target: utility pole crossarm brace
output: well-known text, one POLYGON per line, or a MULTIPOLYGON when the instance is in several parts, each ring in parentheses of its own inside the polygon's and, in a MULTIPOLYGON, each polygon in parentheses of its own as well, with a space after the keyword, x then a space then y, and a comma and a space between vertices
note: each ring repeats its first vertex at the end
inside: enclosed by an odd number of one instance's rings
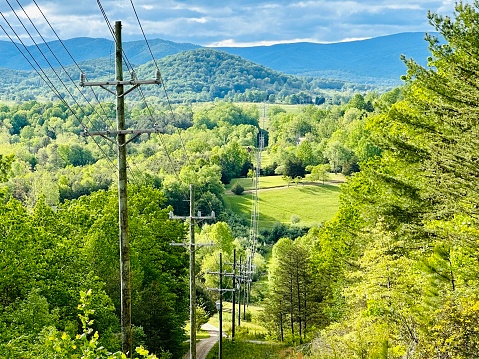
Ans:
POLYGON ((124 80, 102 81, 86 81, 86 75, 83 73, 80 74, 80 87, 105 86, 110 86, 129 85, 137 87, 141 85, 156 84, 162 84, 161 75, 157 69, 155 79, 143 80, 138 80, 133 70, 132 72, 132 76, 131 80, 127 80, 123 81, 124 80))
POLYGON ((169 219, 183 219, 181 220, 189 219, 200 220, 215 219, 215 213, 216 212, 212 211, 210 216, 201 216, 201 212, 199 210, 196 217, 191 215, 189 216, 175 216, 171 210, 169 213, 169 219))

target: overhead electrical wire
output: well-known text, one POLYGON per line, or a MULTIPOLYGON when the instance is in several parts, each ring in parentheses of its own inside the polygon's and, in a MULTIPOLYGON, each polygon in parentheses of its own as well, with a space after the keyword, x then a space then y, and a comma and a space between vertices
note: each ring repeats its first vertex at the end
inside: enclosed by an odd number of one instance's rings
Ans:
MULTIPOLYGON (((70 111, 75 117, 83 128, 86 130, 87 126, 82 121, 64 98, 57 88, 30 51, 12 25, 5 16, 3 12, 0 11, 0 13, 6 23, 14 34, 25 50, 25 52, 21 50, 17 43, 12 38, 2 25, 0 25, 2 29, 7 36, 34 70, 53 92, 57 95, 59 99, 70 111), (31 60, 27 57, 26 52, 30 56, 31 60), (37 66, 33 65, 32 60, 37 66)), ((73 99, 75 103, 84 114, 88 120, 88 117, 82 108, 75 99, 66 85, 48 60, 45 55, 32 36, 8 0, 6 1, 22 26, 25 30, 30 38, 36 46, 47 62, 59 80, 73 99)), ((99 144, 95 142, 107 159, 109 158, 99 144)))
MULTIPOLYGON (((179 175, 177 168, 177 164, 174 163, 166 145, 161 134, 160 133, 159 138, 162 146, 173 171, 177 178, 179 175)), ((107 25, 113 38, 116 40, 115 32, 103 7, 100 0, 97 0, 97 3, 107 25)), ((153 113, 140 86, 138 89, 141 97, 150 115, 152 123, 153 121, 153 113)), ((122 47, 122 55, 128 70, 134 76, 134 69, 125 52, 122 47)))
MULTIPOLYGON (((154 55, 142 25, 135 7, 133 0, 130 0, 133 10, 141 31, 144 39, 147 46, 152 59, 158 73, 161 73, 158 63, 154 55)), ((171 115, 173 120, 175 120, 175 115, 172 106, 164 81, 163 81, 157 86, 162 86, 163 90, 165 94, 171 115)), ((189 164, 191 164, 191 161, 189 157, 180 131, 178 133, 180 138, 180 142, 186 157, 189 164)))
MULTIPOLYGON (((36 1, 37 0, 33 0, 33 4, 34 3, 46 22, 49 26, 52 31, 55 35, 66 52, 77 68, 80 72, 81 73, 83 72, 79 65, 61 39, 49 21, 40 7, 36 1)), ((102 110, 106 118, 107 113, 105 109, 103 107, 103 103, 99 100, 98 96, 94 90, 93 88, 90 88, 92 92, 94 97, 102 110)), ((97 114, 99 115, 94 106, 89 103, 97 114)), ((17 1, 17 3, 21 6, 18 0, 17 1)), ((105 123, 106 125, 106 121, 104 121, 105 123)))
MULTIPOLYGON (((28 14, 18 0, 16 1, 29 21, 48 49, 49 49, 53 56, 60 66, 65 74, 66 74, 75 87, 81 94, 83 98, 86 102, 99 117, 99 118, 108 129, 109 126, 96 109, 89 101, 66 69, 63 65, 60 60, 41 34, 36 26, 33 22, 28 14)), ((62 41, 60 40, 65 49, 79 69, 81 73, 82 72, 78 65, 64 45, 62 41)), ((47 61, 54 72, 56 73, 51 64, 47 61)), ((47 58, 40 49, 45 59, 47 58)), ((65 87, 67 86, 60 80, 65 87)), ((74 99, 75 103, 78 104, 78 102, 74 99)), ((81 111, 86 115, 82 108, 81 111)), ((40 12, 42 10, 39 8, 40 12)), ((72 98, 74 98, 72 94, 72 98)), ((53 29, 52 30, 56 33, 53 29)))

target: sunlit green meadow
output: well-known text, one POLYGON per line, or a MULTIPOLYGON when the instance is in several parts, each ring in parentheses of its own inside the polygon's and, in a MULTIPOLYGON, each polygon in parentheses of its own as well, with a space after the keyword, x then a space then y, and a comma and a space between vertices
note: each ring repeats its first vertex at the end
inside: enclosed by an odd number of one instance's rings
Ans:
MULTIPOLYGON (((296 224, 302 226, 312 226, 320 224, 333 218, 339 206, 339 195, 340 189, 338 185, 329 183, 323 184, 288 184, 279 176, 261 178, 260 185, 260 190, 258 191, 259 227, 263 229, 271 228, 277 221, 286 224, 296 224)), ((249 219, 251 215, 253 194, 249 191, 252 185, 251 179, 236 179, 231 182, 238 181, 247 190, 241 195, 235 195, 229 192, 224 197, 227 208, 241 215, 245 218, 249 219)))

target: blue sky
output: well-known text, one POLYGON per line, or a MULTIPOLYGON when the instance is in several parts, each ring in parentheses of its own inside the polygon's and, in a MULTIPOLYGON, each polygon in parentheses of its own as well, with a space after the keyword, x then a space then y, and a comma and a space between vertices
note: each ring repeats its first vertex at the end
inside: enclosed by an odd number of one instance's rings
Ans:
MULTIPOLYGON (((176 42, 186 42, 206 46, 247 46, 297 42, 302 41, 325 43, 337 42, 368 38, 403 32, 418 31, 422 32, 433 31, 427 20, 428 10, 445 15, 451 15, 454 8, 454 1, 387 0, 308 0, 286 1, 238 0, 132 0, 148 38, 159 38, 176 42)), ((100 37, 109 38, 109 32, 96 0, 35 0, 62 39, 77 37, 100 37)), ((101 4, 111 22, 121 20, 123 24, 123 37, 125 41, 142 39, 141 32, 135 17, 130 0, 100 0, 101 4)), ((25 32, 19 25, 8 3, 22 15, 18 2, 22 5, 44 37, 51 39, 55 39, 32 0, 1 0, 0 10, 15 27, 19 33, 25 32)), ((7 40, 3 33, 0 29, 0 40, 7 40)), ((5 22, 0 15, 0 24, 5 27, 5 22)))

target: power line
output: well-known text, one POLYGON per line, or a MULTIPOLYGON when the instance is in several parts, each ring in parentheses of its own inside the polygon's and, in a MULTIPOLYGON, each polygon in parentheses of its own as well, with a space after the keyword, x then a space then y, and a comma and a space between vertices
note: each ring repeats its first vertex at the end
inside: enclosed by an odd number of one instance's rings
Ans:
MULTIPOLYGON (((36 0, 32 0, 50 28, 51 29, 70 58, 76 66, 79 71, 82 72, 82 71, 79 65, 73 57, 71 53, 65 45, 64 43, 58 35, 49 21, 37 3, 36 0)), ((106 112, 104 109, 102 104, 93 88, 91 88, 92 94, 93 92, 94 97, 100 106, 106 116, 106 112)), ((94 107, 90 104, 96 113, 97 113, 94 107)), ((19 2, 17 1, 17 3, 21 6, 19 2)), ((44 42, 47 44, 45 41, 44 42)))
MULTIPOLYGON (((7 36, 34 70, 39 76, 47 85, 58 97, 61 102, 66 106, 79 122, 82 127, 86 130, 86 127, 76 113, 66 101, 35 58, 30 51, 9 21, 7 19, 1 10, 0 13, 4 20, 16 37, 30 57, 32 61, 28 57, 20 48, 3 26, 0 25, 2 29, 7 36), (33 61, 36 65, 36 66, 31 62, 33 61)), ((25 25, 20 20, 18 15, 7 0, 7 2, 15 15, 25 29, 26 29, 25 25)), ((99 144, 95 141, 96 145, 100 148, 100 150, 110 162, 114 168, 114 164, 109 159, 106 155, 104 151, 99 144)), ((88 117, 83 110, 80 105, 77 102, 77 104, 88 120, 88 117)), ((32 36, 27 29, 27 32, 31 39, 35 42, 32 36)), ((41 52, 44 57, 46 56, 41 52)), ((66 85, 61 81, 64 86, 66 85)))
MULTIPOLYGON (((134 4, 133 0, 130 0, 132 7, 144 39, 157 71, 161 73, 158 63, 154 55, 148 40, 145 33, 134 4)), ((173 111, 171 102, 167 91, 165 85, 164 80, 159 85, 163 88, 167 101, 171 115, 173 120, 175 120, 175 116, 173 111)), ((180 142, 184 151, 187 160, 191 165, 191 161, 186 150, 184 142, 181 136, 181 131, 177 131, 180 137, 180 142)))
MULTIPOLYGON (((82 95, 87 104, 88 104, 99 117, 107 128, 109 127, 105 120, 102 119, 101 115, 97 112, 95 108, 89 101, 84 94, 80 90, 78 86, 61 62, 60 60, 41 34, 36 26, 33 22, 28 14, 18 0, 16 1, 40 37, 62 69, 68 77, 75 87, 82 95)), ((62 41, 59 39, 65 49, 79 69, 81 70, 78 65, 64 45, 62 41)), ((56 33, 52 27, 52 29, 56 35, 56 33)), ((67 86, 62 83, 65 87, 67 86)), ((39 8, 40 12, 42 10, 39 8)), ((47 57, 44 55, 45 59, 47 57)), ((49 24, 48 20, 47 21, 49 24)))
MULTIPOLYGON (((172 167, 172 169, 175 174, 177 178, 179 178, 179 174, 177 170, 177 164, 174 163, 172 159, 165 143, 164 142, 161 134, 159 134, 160 142, 164 150, 168 160, 172 167)), ((97 0, 97 3, 103 16, 105 21, 107 24, 114 39, 115 39, 114 33, 116 33, 112 27, 105 10, 102 5, 100 0, 97 0)), ((123 48, 122 51, 122 55, 129 72, 133 80, 136 76, 133 67, 126 54, 123 48)), ((141 88, 139 88, 139 92, 144 104, 147 109, 149 113, 151 118, 150 120, 153 122, 153 112, 152 112, 144 94, 141 88)), ((157 77, 161 77, 160 72, 158 66, 156 66, 157 72, 157 77)), ((137 17, 138 21, 139 21, 138 15, 137 17)), ((142 29, 141 23, 140 25, 141 29, 142 29)), ((159 82, 163 84, 163 81, 159 82)), ((136 11, 135 9, 135 14, 137 14, 136 11)), ((133 2, 132 4, 134 9, 133 2)))

